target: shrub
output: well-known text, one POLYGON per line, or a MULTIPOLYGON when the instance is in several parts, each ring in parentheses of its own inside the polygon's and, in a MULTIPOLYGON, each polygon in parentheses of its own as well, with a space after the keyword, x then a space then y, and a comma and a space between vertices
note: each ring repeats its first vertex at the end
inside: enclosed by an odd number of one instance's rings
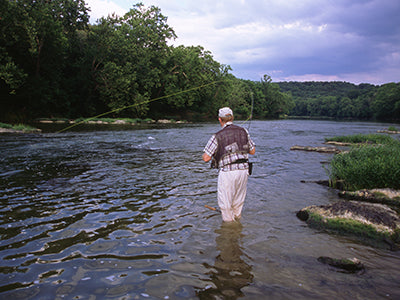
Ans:
POLYGON ((353 147, 349 152, 345 152, 335 155, 332 160, 330 165, 329 176, 334 187, 339 179, 347 190, 353 190, 379 188, 387 188, 400 189, 400 147, 398 142, 393 141, 385 145, 365 145, 357 147, 353 147))
POLYGON ((338 136, 330 138, 325 138, 325 141, 333 141, 347 143, 351 143, 355 144, 362 143, 383 144, 389 144, 393 143, 394 140, 388 135, 376 134, 356 134, 358 135, 342 136, 338 136))

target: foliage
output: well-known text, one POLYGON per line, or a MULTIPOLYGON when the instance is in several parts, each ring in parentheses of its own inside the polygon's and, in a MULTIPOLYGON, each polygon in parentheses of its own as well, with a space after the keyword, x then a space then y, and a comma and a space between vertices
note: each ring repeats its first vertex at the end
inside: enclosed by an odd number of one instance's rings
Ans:
POLYGON ((0 128, 11 129, 13 126, 11 124, 1 123, 0 121, 0 128))
POLYGON ((377 142, 381 142, 384 144, 373 145, 365 144, 356 147, 352 147, 350 151, 335 155, 331 162, 330 166, 329 175, 330 179, 333 184, 340 180, 347 190, 354 190, 380 188, 387 188, 400 189, 400 183, 398 179, 400 175, 400 160, 397 158, 400 157, 400 142, 393 139, 390 140, 386 139, 377 142))
POLYGON ((400 83, 396 84, 394 83, 390 83, 381 86, 378 90, 375 98, 372 104, 372 109, 373 107, 374 114, 377 119, 400 119, 400 83))
POLYGON ((15 130, 17 131, 30 132, 38 131, 39 130, 31 126, 23 124, 19 124, 13 125, 5 123, 1 123, 0 121, 0 128, 15 130))
POLYGON ((391 137, 387 135, 375 134, 354 134, 356 135, 338 136, 330 138, 325 138, 325 142, 332 141, 347 143, 353 143, 355 144, 360 143, 387 144, 391 144, 395 142, 391 137))
POLYGON ((389 120, 397 121, 400 120, 400 83, 391 83, 380 86, 376 86, 369 84, 363 84, 357 85, 344 82, 280 82, 279 85, 283 92, 291 92, 295 105, 289 113, 294 116, 327 117, 339 119, 389 120))
POLYGON ((1 5, 3 14, 0 20, 0 61, 3 66, 0 70, 0 91, 3 101, 1 105, 3 116, 9 114, 16 114, 16 118, 28 118, 39 114, 61 112, 65 113, 69 99, 63 87, 63 79, 67 71, 67 65, 73 61, 71 56, 72 44, 76 37, 75 32, 83 29, 87 26, 88 18, 88 11, 83 0, 52 0, 48 1, 22 0, 18 1, 2 0, 1 5))

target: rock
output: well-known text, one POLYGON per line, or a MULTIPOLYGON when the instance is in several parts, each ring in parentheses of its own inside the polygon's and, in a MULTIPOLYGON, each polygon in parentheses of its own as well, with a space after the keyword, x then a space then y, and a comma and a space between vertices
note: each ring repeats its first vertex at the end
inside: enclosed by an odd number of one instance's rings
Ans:
POLYGON ((307 207, 297 212, 297 217, 301 220, 306 222, 311 227, 319 228, 335 232, 341 234, 348 235, 356 237, 362 241, 374 245, 388 247, 393 250, 397 248, 397 244, 400 243, 400 217, 395 211, 385 205, 372 203, 365 203, 353 201, 346 201, 342 200, 328 205, 315 206, 315 205, 307 207))
POLYGON ((325 153, 339 153, 342 151, 334 147, 319 147, 303 146, 295 145, 290 148, 290 150, 294 150, 311 151, 325 153))
POLYGON ((396 134, 400 134, 400 131, 385 130, 379 130, 376 132, 381 133, 396 134))
POLYGON ((330 181, 328 180, 302 180, 299 182, 304 183, 314 183, 319 184, 324 186, 328 186, 329 188, 330 184, 330 181))
MULTIPOLYGON (((329 180, 312 180, 310 181, 302 180, 299 182, 304 183, 314 183, 329 187, 333 187, 333 185, 331 181, 329 180)), ((335 183, 334 188, 341 190, 345 189, 344 188, 344 181, 340 180, 336 180, 335 183)))
POLYGON ((324 256, 322 256, 318 258, 319 263, 320 262, 341 270, 340 272, 349 273, 355 273, 359 272, 364 271, 365 267, 364 266, 357 258, 345 259, 340 259, 332 258, 324 256))
POLYGON ((362 189, 364 190, 352 191, 343 191, 339 192, 339 196, 346 199, 362 201, 370 202, 375 203, 379 203, 396 206, 400 206, 400 191, 391 189, 370 189, 372 190, 362 189))
POLYGON ((117 120, 112 124, 123 125, 128 124, 126 121, 122 120, 117 120))
POLYGON ((328 141, 324 143, 330 145, 343 146, 350 146, 354 144, 350 143, 342 142, 332 141, 328 141))
POLYGON ((165 119, 160 119, 156 122, 163 124, 168 124, 173 123, 173 121, 165 119))

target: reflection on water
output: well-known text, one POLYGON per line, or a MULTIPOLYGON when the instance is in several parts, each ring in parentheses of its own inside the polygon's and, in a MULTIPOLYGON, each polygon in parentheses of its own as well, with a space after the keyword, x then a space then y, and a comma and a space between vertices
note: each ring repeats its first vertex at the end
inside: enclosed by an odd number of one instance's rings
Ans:
POLYGON ((322 145, 325 137, 355 133, 373 133, 391 124, 358 122, 306 121, 283 120, 279 121, 256 121, 251 123, 251 134, 257 146, 253 175, 249 177, 248 188, 241 224, 223 224, 219 213, 206 209, 204 205, 217 206, 217 173, 201 160, 202 150, 210 135, 218 130, 218 124, 196 124, 171 127, 105 131, 101 130, 75 132, 16 135, 0 135, 0 299, 223 299, 263 299, 267 295, 271 299, 347 298, 370 299, 381 298, 400 299, 400 253, 371 248, 351 239, 328 234, 309 228, 296 217, 296 212, 305 206, 327 204, 339 199, 336 191, 310 182, 328 178, 324 167, 332 155, 289 150, 292 145, 322 145), (358 258, 367 267, 364 274, 352 275, 335 272, 317 261, 320 256, 339 258, 358 258))
POLYGON ((235 299, 244 296, 243 292, 240 290, 251 283, 253 278, 251 271, 251 266, 245 262, 244 257, 243 248, 241 244, 242 232, 242 224, 238 222, 233 222, 231 223, 223 223, 220 229, 216 230, 217 235, 216 240, 216 245, 219 252, 218 256, 216 258, 213 266, 207 266, 213 286, 208 286, 203 290, 197 293, 200 299, 225 299, 223 298, 235 299))

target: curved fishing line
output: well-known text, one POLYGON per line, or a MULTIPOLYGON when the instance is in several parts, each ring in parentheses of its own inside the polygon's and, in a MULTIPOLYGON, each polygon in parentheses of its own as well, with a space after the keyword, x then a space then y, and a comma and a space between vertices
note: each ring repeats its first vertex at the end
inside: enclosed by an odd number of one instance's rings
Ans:
POLYGON ((119 112, 128 108, 130 108, 144 104, 150 103, 153 102, 171 97, 181 94, 189 92, 194 90, 203 88, 223 81, 224 80, 217 80, 219 81, 214 81, 210 83, 199 86, 182 91, 168 95, 162 96, 157 98, 151 99, 137 103, 120 108, 114 109, 104 113, 85 119, 79 122, 60 130, 55 133, 60 133, 65 131, 82 124, 86 122, 115 112, 119 112))
POLYGON ((240 124, 243 125, 248 122, 249 122, 248 131, 250 130, 251 121, 253 116, 254 100, 253 96, 253 92, 250 93, 251 97, 251 109, 249 117, 244 121, 240 124))

